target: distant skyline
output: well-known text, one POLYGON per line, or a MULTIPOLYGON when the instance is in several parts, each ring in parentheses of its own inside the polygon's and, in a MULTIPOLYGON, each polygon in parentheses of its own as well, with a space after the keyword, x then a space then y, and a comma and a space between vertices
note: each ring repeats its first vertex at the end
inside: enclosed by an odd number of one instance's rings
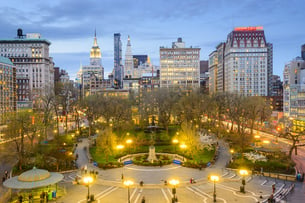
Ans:
POLYGON ((154 65, 159 65, 159 46, 170 47, 174 40, 181 36, 186 45, 201 48, 201 60, 208 60, 208 56, 220 42, 226 41, 227 36, 235 27, 246 26, 263 26, 267 41, 273 44, 273 73, 282 77, 285 64, 300 54, 302 44, 305 44, 305 5, 304 0, 233 0, 229 1, 223 0, 156 0, 152 1, 138 0, 54 0, 50 1, 38 0, 26 3, 22 0, 1 1, 0 14, 0 24, 1 28, 0 39, 10 39, 16 37, 18 28, 22 28, 24 33, 41 33, 42 37, 52 43, 50 47, 50 56, 54 58, 55 65, 68 71, 71 79, 75 79, 80 64, 89 65, 90 49, 93 45, 94 33, 96 28, 98 44, 102 53, 102 63, 105 69, 105 78, 113 70, 113 33, 121 33, 123 53, 123 65, 128 35, 130 35, 133 54, 145 54, 149 55, 154 65))

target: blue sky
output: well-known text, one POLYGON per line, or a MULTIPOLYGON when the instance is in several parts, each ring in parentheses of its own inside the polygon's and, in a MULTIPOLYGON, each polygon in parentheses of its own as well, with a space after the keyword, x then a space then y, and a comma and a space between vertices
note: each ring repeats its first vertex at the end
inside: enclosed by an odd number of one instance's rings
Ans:
POLYGON ((155 65, 159 65, 159 46, 165 46, 170 47, 172 42, 176 41, 177 37, 182 37, 187 46, 201 47, 201 60, 207 60, 209 55, 219 43, 226 40, 227 34, 231 32, 234 27, 245 26, 264 26, 265 34, 268 42, 273 43, 274 49, 274 73, 281 76, 285 64, 295 57, 300 55, 300 46, 305 43, 305 0, 197 0, 155 0, 151 1, 145 0, 54 0, 50 1, 42 0, 31 1, 27 4, 24 0, 1 1, 0 14, 0 39, 15 38, 17 28, 22 28, 25 33, 41 33, 42 37, 51 41, 50 54, 54 59, 55 65, 68 71, 72 79, 74 79, 81 63, 84 65, 89 64, 89 53, 93 42, 94 32, 96 28, 98 41, 102 54, 102 61, 106 75, 113 70, 113 34, 118 32, 122 34, 123 56, 124 60, 127 38, 130 34, 133 54, 148 54, 155 65))

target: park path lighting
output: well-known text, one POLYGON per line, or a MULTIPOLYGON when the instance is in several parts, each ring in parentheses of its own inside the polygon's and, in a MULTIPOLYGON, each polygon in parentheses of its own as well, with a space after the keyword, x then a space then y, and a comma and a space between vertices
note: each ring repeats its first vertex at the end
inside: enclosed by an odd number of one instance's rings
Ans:
POLYGON ((245 176, 249 175, 248 174, 248 171, 244 169, 240 169, 242 170, 239 170, 239 172, 242 177, 242 186, 240 188, 240 192, 246 193, 245 192, 245 184, 246 186, 245 176))
MULTIPOLYGON (((124 145, 120 145, 122 144, 116 146, 117 151, 118 150, 123 150, 124 149, 124 145)), ((122 182, 124 179, 124 170, 123 172, 124 168, 124 164, 122 167, 121 178, 122 182)), ((121 162, 121 159, 118 160, 121 162)))
POLYGON ((219 176, 215 175, 212 175, 210 178, 211 181, 213 181, 214 185, 213 197, 213 201, 216 202, 216 182, 220 181, 219 180, 219 176))
POLYGON ((90 186, 90 185, 93 181, 93 177, 89 176, 85 176, 84 178, 83 176, 83 180, 84 184, 88 187, 87 200, 87 202, 89 202, 90 196, 90 188, 89 190, 90 186))
POLYGON ((177 139, 173 139, 172 142, 174 145, 174 149, 176 154, 177 152, 177 151, 176 147, 179 142, 179 140, 177 139))
POLYGON ((172 203, 178 202, 176 192, 176 188, 179 183, 179 180, 175 179, 171 179, 169 182, 169 184, 173 186, 172 191, 172 195, 173 195, 172 199, 172 203))
POLYGON ((130 180, 126 180, 125 179, 124 184, 127 188, 128 190, 128 203, 130 203, 130 185, 131 187, 134 183, 134 182, 130 180))

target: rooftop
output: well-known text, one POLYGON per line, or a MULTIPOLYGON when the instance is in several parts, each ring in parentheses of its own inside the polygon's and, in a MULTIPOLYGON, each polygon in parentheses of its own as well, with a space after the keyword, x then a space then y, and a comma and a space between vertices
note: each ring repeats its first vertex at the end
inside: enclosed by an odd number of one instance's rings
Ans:
POLYGON ((14 65, 9 58, 8 58, 1 56, 0 57, 0 63, 2 63, 10 65, 14 65))

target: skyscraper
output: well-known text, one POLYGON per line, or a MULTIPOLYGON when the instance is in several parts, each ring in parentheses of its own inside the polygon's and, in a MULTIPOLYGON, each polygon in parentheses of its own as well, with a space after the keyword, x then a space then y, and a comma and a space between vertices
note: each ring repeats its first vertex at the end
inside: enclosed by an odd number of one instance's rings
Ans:
MULTIPOLYGON (((216 84, 216 91, 221 92, 225 91, 237 93, 246 96, 267 96, 271 94, 272 86, 273 60, 273 48, 271 43, 267 43, 264 32, 263 27, 238 27, 228 34, 227 41, 218 45, 216 50, 218 57, 218 62, 216 76, 213 73, 209 76, 217 78, 211 78, 211 82, 217 83, 211 86, 211 93, 216 84)), ((210 54, 211 58, 215 54, 210 54)))
POLYGON ((102 65, 102 58, 101 51, 98 45, 97 41, 96 32, 95 32, 93 45, 90 51, 90 65, 80 66, 80 70, 77 75, 78 75, 78 77, 77 81, 81 84, 83 92, 83 97, 85 94, 85 90, 87 90, 89 89, 90 81, 91 76, 94 75, 99 78, 102 79, 104 78, 104 69, 102 65))
POLYGON ((133 76, 133 71, 134 67, 132 51, 131 49, 130 36, 128 36, 128 40, 126 50, 125 57, 124 74, 124 78, 132 78, 133 76))
POLYGON ((305 101, 304 97, 305 91, 305 61, 301 58, 303 57, 297 57, 285 65, 285 66, 283 74, 284 78, 283 79, 283 86, 284 92, 283 101, 284 105, 283 109, 284 113, 284 116, 288 118, 290 117, 299 118, 305 118, 305 101))
POLYGON ((185 44, 182 40, 182 38, 178 38, 177 42, 172 42, 172 48, 168 48, 160 47, 160 87, 176 87, 184 89, 193 88, 199 88, 200 84, 200 48, 186 48, 185 44))
POLYGON ((116 82, 119 87, 122 87, 123 75, 122 55, 122 47, 121 38, 120 40, 121 34, 119 33, 115 33, 114 36, 114 72, 114 76, 115 84, 116 82))

